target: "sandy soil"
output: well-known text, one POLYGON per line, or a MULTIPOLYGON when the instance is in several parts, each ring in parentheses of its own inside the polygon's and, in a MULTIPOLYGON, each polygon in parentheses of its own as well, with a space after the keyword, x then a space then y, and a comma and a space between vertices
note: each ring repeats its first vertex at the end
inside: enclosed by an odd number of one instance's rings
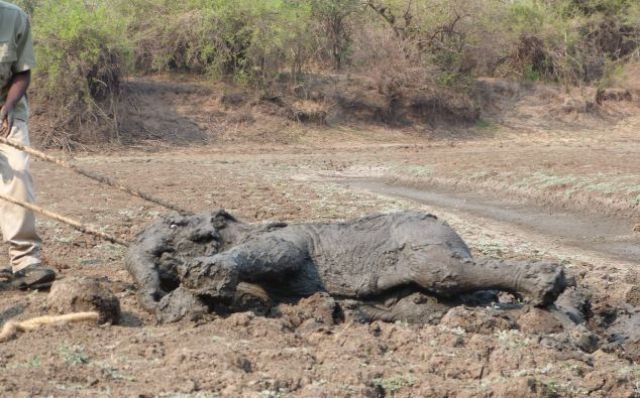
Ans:
MULTIPOLYGON (((554 125, 528 125, 527 131, 508 124, 481 125, 459 135, 419 131, 389 131, 380 127, 317 129, 294 125, 268 134, 226 132, 204 146, 127 150, 78 155, 75 161, 84 167, 110 175, 190 209, 204 211, 223 207, 249 221, 281 220, 298 221, 334 220, 401 209, 428 210, 449 221, 477 254, 506 258, 543 258, 561 262, 592 293, 598 305, 622 306, 634 296, 628 292, 640 281, 633 248, 640 241, 633 229, 638 220, 640 204, 640 142, 636 136, 640 120, 627 116, 617 123, 604 119, 570 131, 567 126, 554 131, 554 125), (385 187, 407 187, 425 194, 416 196, 355 185, 355 181, 381 181, 385 187), (489 202, 494 210, 517 205, 507 218, 485 208, 489 202), (537 220, 563 213, 572 215, 554 223, 537 220), (528 216, 516 218, 520 208, 528 216), (432 194, 446 195, 434 201, 432 194), (616 253, 616 241, 624 252, 616 253)), ((314 301, 301 303, 277 318, 262 318, 246 312, 197 324, 159 325, 136 304, 134 285, 123 267, 124 249, 80 234, 42 218, 38 221, 45 244, 47 262, 58 270, 60 278, 81 275, 99 278, 119 297, 125 318, 120 326, 71 325, 52 327, 23 335, 0 346, 0 389, 5 396, 356 397, 462 397, 565 396, 628 397, 640 395, 640 369, 635 358, 599 349, 591 354, 573 350, 559 350, 547 340, 548 329, 498 324, 482 328, 480 317, 464 312, 437 326, 347 322, 337 324, 321 319, 311 323, 299 321, 314 308, 314 301)), ((84 180, 52 165, 36 162, 33 168, 41 205, 129 239, 163 210, 84 180)), ((0 323, 47 313, 45 292, 0 292, 0 323)))

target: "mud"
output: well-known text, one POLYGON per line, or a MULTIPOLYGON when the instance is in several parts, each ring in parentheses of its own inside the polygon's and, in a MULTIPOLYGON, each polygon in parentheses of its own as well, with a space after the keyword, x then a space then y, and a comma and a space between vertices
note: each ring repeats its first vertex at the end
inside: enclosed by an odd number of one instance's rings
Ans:
MULTIPOLYGON (((451 223, 470 246, 476 259, 484 253, 512 259, 542 257, 567 263, 567 271, 578 275, 577 285, 589 290, 592 314, 580 325, 598 337, 598 348, 591 355, 563 340, 527 331, 520 317, 513 317, 520 329, 497 330, 493 335, 467 332, 463 328, 375 321, 362 324, 349 318, 355 312, 339 299, 346 321, 312 330, 294 329, 288 317, 260 316, 242 309, 228 316, 206 315, 212 320, 156 325, 154 317, 139 307, 130 275, 123 269, 124 252, 45 220, 39 222, 46 258, 61 278, 82 275, 99 278, 119 297, 124 313, 123 326, 99 327, 89 323, 47 327, 3 344, 0 357, 0 389, 3 396, 81 396, 362 397, 631 397, 636 395, 640 367, 618 348, 606 353, 607 328, 595 329, 595 321, 635 300, 628 287, 637 283, 637 256, 625 255, 625 262, 603 256, 597 246, 610 243, 612 236, 628 234, 640 219, 633 205, 640 167, 637 106, 624 102, 605 101, 603 106, 613 110, 612 117, 598 119, 592 114, 564 113, 561 109, 567 95, 560 89, 538 88, 531 95, 515 82, 496 104, 506 117, 484 119, 491 124, 488 128, 402 131, 370 125, 315 129, 279 117, 267 118, 249 105, 222 111, 215 96, 226 91, 208 86, 203 94, 182 90, 187 84, 168 77, 162 90, 135 98, 139 134, 151 138, 137 146, 77 153, 75 161, 87 168, 108 174, 188 208, 210 209, 225 206, 244 219, 317 221, 343 219, 399 208, 434 212, 451 223), (377 177, 379 168, 384 175, 424 186, 440 182, 441 192, 473 192, 461 199, 483 205, 483 194, 505 201, 526 201, 537 214, 555 214, 560 206, 590 221, 596 213, 618 224, 622 233, 598 233, 599 223, 556 223, 585 234, 583 248, 563 243, 582 239, 564 239, 549 224, 548 235, 529 225, 528 220, 503 222, 462 210, 347 189, 315 178, 358 170, 357 176, 377 177), (524 192, 509 187, 536 173, 557 176, 575 176, 594 184, 612 183, 614 192, 574 191, 574 185, 547 188, 536 185, 524 192), (404 171, 414 166, 433 171, 433 177, 419 177, 404 171), (207 136, 213 145, 202 145, 207 136), (466 179, 477 174, 490 177, 466 179), (169 148, 166 142, 181 142, 169 148)), ((36 161, 33 166, 42 206, 104 228, 132 242, 139 229, 156 217, 159 209, 80 181, 69 185, 67 172, 36 161)), ((43 304, 47 294, 2 291, 0 302, 0 324, 50 314, 43 304)), ((41 142, 49 137, 50 124, 37 116, 32 120, 41 142)), ((297 313, 312 310, 300 302, 288 304, 297 313)), ((518 302, 500 294, 495 302, 513 305, 518 302)), ((527 211, 525 206, 512 209, 512 218, 527 211)), ((465 307, 474 312, 487 306, 470 304, 465 307)), ((584 97, 592 100, 596 89, 587 89, 584 97)), ((244 294, 244 304, 254 305, 252 296, 244 294)))
POLYGON ((158 220, 140 235, 130 250, 126 260, 127 267, 140 289, 140 303, 147 309, 155 312, 159 321, 175 321, 187 316, 193 318, 193 307, 198 314, 204 312, 203 305, 213 310, 234 305, 238 284, 242 282, 255 284, 263 288, 274 302, 291 302, 323 291, 339 299, 354 300, 353 306, 367 319, 396 320, 429 323, 433 309, 428 298, 413 294, 418 293, 454 302, 469 293, 493 289, 516 293, 535 306, 546 306, 553 303, 566 286, 563 267, 553 264, 489 260, 475 261, 461 238, 444 222, 429 214, 410 212, 371 216, 342 223, 252 225, 243 223, 224 211, 190 217, 169 216, 158 220), (401 300, 394 300, 394 289, 409 288, 409 292, 401 300))
POLYGON ((275 309, 274 314, 280 317, 284 320, 284 324, 291 330, 298 330, 301 332, 314 332, 323 330, 328 331, 335 325, 344 321, 344 315, 340 306, 329 294, 322 292, 302 299, 294 305, 288 304, 281 304, 275 309))
POLYGON ((138 287, 140 303, 162 324, 185 320, 205 320, 240 312, 280 319, 284 328, 300 332, 330 331, 338 324, 383 321, 438 326, 473 334, 486 335, 514 331, 537 337, 541 345, 565 353, 570 359, 577 352, 592 353, 599 349, 633 360, 640 358, 640 312, 632 305, 637 299, 637 291, 629 289, 618 307, 593 303, 591 295, 574 276, 566 276, 563 267, 550 263, 473 258, 462 239, 444 222, 429 214, 409 212, 372 216, 341 223, 297 224, 245 224, 223 210, 191 217, 168 216, 159 219, 139 235, 127 256, 126 264, 138 287))
POLYGON ((468 333, 491 334, 500 330, 508 330, 517 329, 518 325, 514 317, 507 312, 489 308, 472 308, 461 306, 450 310, 441 321, 441 325, 454 329, 459 328, 468 333))
POLYGON ((72 277, 54 282, 47 297, 47 303, 49 310, 55 313, 64 314, 89 311, 96 311, 99 315, 98 323, 102 324, 107 323, 114 324, 118 324, 120 320, 121 314, 120 304, 118 299, 108 288, 97 280, 83 277, 72 277))

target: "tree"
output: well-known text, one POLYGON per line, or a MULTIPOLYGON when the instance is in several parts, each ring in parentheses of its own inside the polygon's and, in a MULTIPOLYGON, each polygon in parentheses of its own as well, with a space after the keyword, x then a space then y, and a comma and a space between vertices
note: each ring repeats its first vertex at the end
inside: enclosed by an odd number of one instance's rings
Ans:
POLYGON ((314 16, 319 22, 321 31, 325 37, 326 43, 326 47, 330 55, 335 70, 341 70, 343 65, 351 44, 351 36, 347 22, 347 18, 363 5, 360 0, 312 0, 312 12, 314 16))

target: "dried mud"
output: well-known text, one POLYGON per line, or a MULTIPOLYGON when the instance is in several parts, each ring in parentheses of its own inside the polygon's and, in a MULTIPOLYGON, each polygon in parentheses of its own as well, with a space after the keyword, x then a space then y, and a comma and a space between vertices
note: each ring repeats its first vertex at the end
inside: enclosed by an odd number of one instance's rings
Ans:
POLYGON ((105 323, 116 324, 120 321, 121 313, 120 303, 117 297, 102 283, 92 278, 73 277, 54 282, 48 295, 47 300, 47 304, 50 311, 54 313, 63 314, 78 312, 94 311, 98 312, 99 316, 98 323, 102 324, 105 323))

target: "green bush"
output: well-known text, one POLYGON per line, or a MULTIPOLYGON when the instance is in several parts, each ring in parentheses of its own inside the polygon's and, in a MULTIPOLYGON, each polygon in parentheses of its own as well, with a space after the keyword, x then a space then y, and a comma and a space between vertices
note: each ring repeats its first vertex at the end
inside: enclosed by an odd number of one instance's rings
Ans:
MULTIPOLYGON (((130 51, 126 33, 128 20, 118 13, 118 3, 106 0, 90 2, 81 0, 31 0, 33 33, 35 38, 35 48, 38 66, 35 73, 36 97, 48 106, 53 108, 53 114, 58 115, 61 127, 72 125, 76 126, 95 121, 108 126, 104 131, 117 130, 116 104, 120 91, 121 80, 126 71, 130 51)), ((86 141, 91 137, 66 137, 67 141, 82 140, 86 141)), ((105 137, 92 137, 99 140, 105 137)))
POLYGON ((36 74, 37 96, 45 98, 47 104, 63 110, 57 113, 66 124, 81 124, 92 121, 117 129, 116 111, 122 77, 128 72, 139 74, 165 72, 198 75, 212 80, 227 79, 253 87, 265 88, 275 83, 297 82, 303 74, 359 73, 369 75, 380 82, 380 88, 395 93, 405 85, 420 89, 434 85, 465 92, 477 76, 499 76, 514 77, 527 81, 548 81, 576 84, 588 83, 604 85, 621 65, 638 60, 640 45, 640 2, 632 0, 422 0, 111 0, 16 0, 32 16, 39 67, 36 74))
POLYGON ((85 99, 105 96, 105 84, 112 80, 104 74, 104 65, 113 61, 119 76, 123 73, 132 55, 134 69, 137 73, 176 72, 204 75, 214 79, 229 78, 248 84, 265 85, 284 72, 295 77, 306 71, 349 67, 356 52, 358 65, 366 64, 362 49, 371 49, 371 43, 357 42, 368 36, 361 33, 387 29, 397 35, 396 46, 401 47, 414 65, 441 74, 434 80, 449 85, 467 77, 499 73, 537 80, 594 81, 604 74, 602 65, 621 59, 625 61, 637 54, 640 25, 640 4, 634 0, 515 0, 508 2, 497 0, 410 1, 406 0, 194 0, 139 0, 134 2, 122 0, 19 0, 18 4, 33 14, 41 75, 46 77, 46 91, 59 90, 62 81, 75 73, 82 75, 83 85, 77 88, 85 99), (75 71, 66 75, 60 71, 75 71))
POLYGON ((328 59, 331 66, 336 70, 340 70, 349 60, 351 54, 352 38, 350 19, 358 10, 362 8, 360 0, 310 0, 311 10, 311 24, 315 26, 316 30, 315 34, 318 59, 322 61, 328 59))
POLYGON ((310 44, 307 28, 310 15, 310 7, 305 1, 297 2, 282 0, 192 0, 181 2, 169 0, 136 2, 135 18, 138 22, 132 26, 132 34, 136 39, 136 69, 143 72, 172 71, 206 74, 214 78, 232 77, 239 82, 261 83, 272 78, 284 69, 299 72, 308 55, 310 44))

